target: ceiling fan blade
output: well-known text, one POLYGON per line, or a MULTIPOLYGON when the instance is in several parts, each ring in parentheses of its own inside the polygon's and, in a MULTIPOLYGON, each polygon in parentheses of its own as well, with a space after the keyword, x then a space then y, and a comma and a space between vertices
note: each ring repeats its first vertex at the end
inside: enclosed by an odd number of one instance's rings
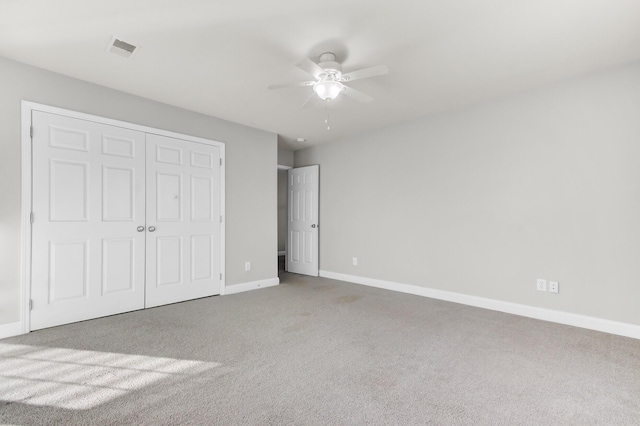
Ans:
POLYGON ((358 101, 363 102, 369 102, 374 101, 372 97, 354 89, 348 86, 344 86, 344 94, 358 101))
POLYGON ((274 84, 267 86, 267 89, 278 89, 296 87, 313 86, 314 83, 315 85, 315 81, 306 81, 297 83, 279 84, 274 84))
POLYGON ((307 58, 304 58, 298 61, 294 64, 299 68, 308 73, 312 75, 318 80, 319 76, 327 73, 324 69, 314 62, 307 58))
POLYGON ((379 65, 358 70, 342 75, 343 81, 350 81, 384 75, 389 73, 389 68, 385 65, 379 65))

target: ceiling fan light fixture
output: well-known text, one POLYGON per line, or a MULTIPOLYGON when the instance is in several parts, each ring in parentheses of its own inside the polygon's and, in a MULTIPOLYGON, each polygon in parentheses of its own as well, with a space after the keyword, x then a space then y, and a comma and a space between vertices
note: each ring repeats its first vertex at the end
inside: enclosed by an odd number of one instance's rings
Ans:
POLYGON ((335 99, 340 93, 344 89, 344 85, 338 81, 330 79, 317 82, 313 87, 314 92, 318 95, 319 98, 326 101, 330 101, 335 99))

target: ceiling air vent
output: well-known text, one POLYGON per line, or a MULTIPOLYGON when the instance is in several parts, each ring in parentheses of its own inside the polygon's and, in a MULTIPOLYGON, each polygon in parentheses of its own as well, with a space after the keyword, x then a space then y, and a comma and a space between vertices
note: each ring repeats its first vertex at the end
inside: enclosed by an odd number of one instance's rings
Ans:
POLYGON ((138 50, 138 47, 132 44, 126 42, 114 36, 111 39, 107 48, 108 52, 116 54, 123 57, 128 58, 132 57, 134 53, 138 50))

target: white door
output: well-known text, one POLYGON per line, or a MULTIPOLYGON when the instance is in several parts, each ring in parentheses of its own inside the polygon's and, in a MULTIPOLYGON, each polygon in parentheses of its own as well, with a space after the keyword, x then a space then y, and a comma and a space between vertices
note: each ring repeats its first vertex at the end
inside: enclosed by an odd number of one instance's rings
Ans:
POLYGON ((288 230, 286 254, 287 262, 287 271, 312 276, 318 276, 318 231, 319 165, 296 168, 288 170, 288 230))
POLYGON ((32 266, 32 297, 31 330, 144 308, 145 208, 145 152, 144 133, 48 113, 34 111, 32 116, 33 136, 33 189, 32 266))
POLYGON ((147 264, 146 307, 150 307, 218 294, 221 290, 220 261, 220 147, 151 134, 147 134, 147 264))

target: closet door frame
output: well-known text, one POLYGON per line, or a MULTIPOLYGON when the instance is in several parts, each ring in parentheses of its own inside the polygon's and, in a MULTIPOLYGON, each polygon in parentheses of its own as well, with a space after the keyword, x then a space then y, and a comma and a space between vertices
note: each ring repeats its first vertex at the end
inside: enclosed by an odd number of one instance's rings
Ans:
POLYGON ((220 168, 220 214, 221 218, 220 237, 220 249, 221 295, 225 295, 226 283, 225 258, 225 226, 226 222, 225 205, 225 169, 226 165, 225 152, 225 144, 221 142, 182 134, 169 131, 74 111, 22 100, 21 105, 21 156, 22 160, 21 191, 22 200, 21 213, 21 254, 20 303, 20 328, 23 334, 31 331, 30 319, 31 295, 31 285, 32 219, 38 220, 32 216, 32 130, 32 111, 38 111, 70 117, 157 135, 205 144, 219 147, 221 163, 220 168))

